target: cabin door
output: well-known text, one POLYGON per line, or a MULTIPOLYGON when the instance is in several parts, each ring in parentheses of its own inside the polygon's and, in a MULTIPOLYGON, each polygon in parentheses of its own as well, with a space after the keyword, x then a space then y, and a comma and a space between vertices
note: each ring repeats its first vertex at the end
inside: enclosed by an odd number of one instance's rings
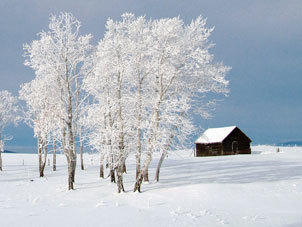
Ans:
POLYGON ((238 154, 238 142, 237 141, 233 141, 232 144, 232 153, 234 154, 238 154))

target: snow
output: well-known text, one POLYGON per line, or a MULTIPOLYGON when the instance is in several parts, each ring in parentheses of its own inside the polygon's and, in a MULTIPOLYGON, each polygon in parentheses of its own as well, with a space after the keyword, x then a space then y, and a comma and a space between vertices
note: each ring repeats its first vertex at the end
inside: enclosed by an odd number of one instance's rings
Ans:
POLYGON ((196 143, 219 143, 223 141, 236 127, 237 126, 230 126, 230 127, 212 128, 207 129, 195 142, 196 143))
MULTIPOLYGON (((75 191, 67 191, 67 174, 66 161, 64 155, 57 155, 58 171, 53 172, 51 166, 46 167, 45 178, 39 178, 37 154, 3 154, 4 171, 0 172, 0 204, 1 226, 129 226, 258 226, 302 226, 302 147, 280 147, 280 152, 276 153, 278 147, 268 146, 254 146, 251 155, 223 156, 194 158, 191 151, 173 151, 162 165, 160 183, 142 184, 142 193, 133 193, 135 169, 134 157, 130 157, 127 161, 128 172, 125 176, 125 192, 118 195, 116 185, 109 183, 109 179, 98 179, 99 162, 98 155, 84 154, 86 170, 82 171, 77 167, 75 191)), ((156 156, 150 166, 150 180, 153 177, 158 158, 156 156)))

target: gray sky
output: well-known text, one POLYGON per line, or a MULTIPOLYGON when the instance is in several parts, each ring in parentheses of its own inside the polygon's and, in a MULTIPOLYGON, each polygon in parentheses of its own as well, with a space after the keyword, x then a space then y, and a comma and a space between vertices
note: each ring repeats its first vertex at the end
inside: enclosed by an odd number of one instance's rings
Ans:
MULTIPOLYGON (((36 34, 42 30, 48 30, 49 16, 64 11, 73 13, 82 23, 82 34, 93 33, 95 45, 104 34, 104 27, 107 17, 118 19, 124 11, 155 18, 180 16, 187 23, 201 15, 208 18, 208 26, 216 26, 210 40, 216 44, 212 51, 216 60, 232 67, 227 77, 230 81, 230 95, 217 106, 213 119, 196 123, 204 128, 234 125, 238 126, 249 135, 255 144, 274 143, 291 140, 302 140, 302 107, 301 103, 302 95, 302 0, 201 0, 113 0, 109 1, 101 0, 0 0, 0 90, 6 89, 16 94, 21 84, 33 80, 33 71, 23 65, 23 55, 22 45, 37 38, 36 34)), ((36 144, 32 137, 32 130, 21 125, 17 128, 9 127, 7 133, 13 134, 14 138, 8 145, 28 146, 36 144)))

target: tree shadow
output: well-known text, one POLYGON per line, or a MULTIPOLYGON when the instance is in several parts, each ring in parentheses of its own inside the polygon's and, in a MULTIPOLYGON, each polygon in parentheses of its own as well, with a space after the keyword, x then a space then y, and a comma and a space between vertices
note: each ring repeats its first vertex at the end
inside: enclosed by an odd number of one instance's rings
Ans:
POLYGON ((242 162, 230 160, 212 160, 186 161, 177 161, 173 160, 173 163, 167 163, 167 166, 163 166, 161 170, 160 180, 159 184, 149 184, 148 187, 143 186, 143 190, 151 190, 163 188, 171 188, 179 186, 201 184, 212 184, 216 183, 221 184, 244 184, 262 182, 274 182, 295 179, 302 179, 302 165, 297 162, 275 161, 260 161, 242 162))

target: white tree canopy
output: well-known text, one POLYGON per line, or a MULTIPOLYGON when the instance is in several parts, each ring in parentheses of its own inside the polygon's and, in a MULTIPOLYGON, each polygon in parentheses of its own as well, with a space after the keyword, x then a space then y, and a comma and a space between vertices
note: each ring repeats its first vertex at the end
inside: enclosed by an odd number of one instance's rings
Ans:
MULTIPOLYGON (((31 106, 35 116, 35 120, 40 126, 37 132, 39 133, 43 132, 48 133, 60 124, 60 134, 55 134, 60 136, 69 167, 69 189, 73 189, 73 185, 76 162, 76 138, 79 134, 79 123, 80 115, 85 98, 82 87, 82 79, 86 76, 89 71, 87 61, 90 60, 90 55, 93 48, 90 43, 92 36, 89 34, 82 37, 79 33, 81 24, 71 13, 62 13, 58 16, 51 16, 48 33, 43 31, 38 34, 39 39, 24 45, 24 56, 26 57, 25 64, 33 69, 36 75, 35 83, 38 85, 33 87, 38 93, 36 95, 34 90, 28 89, 24 89, 29 91, 28 96, 40 96, 43 98, 36 97, 35 103, 31 106), (36 113, 37 108, 39 113, 36 113)), ((29 103, 33 101, 28 99, 29 103)))
MULTIPOLYGON (((17 115, 18 111, 17 98, 13 96, 12 95, 11 93, 5 90, 1 90, 3 91, 0 91, 0 151, 1 153, 4 149, 4 141, 10 138, 6 136, 5 137, 3 133, 6 126, 7 126, 11 123, 16 123, 17 121, 17 115)), ((2 162, 0 167, 2 168, 2 162)))
MULTIPOLYGON (((206 28, 206 20, 199 17, 187 26, 179 17, 156 20, 148 20, 144 17, 136 17, 132 14, 122 14, 122 21, 107 20, 107 30, 103 39, 99 42, 96 54, 96 60, 94 72, 85 79, 85 89, 94 97, 96 102, 92 106, 87 119, 91 128, 90 143, 95 149, 101 149, 101 152, 108 151, 107 155, 116 157, 116 161, 120 160, 120 155, 126 158, 129 152, 136 150, 138 158, 142 151, 146 151, 145 162, 141 172, 146 171, 155 151, 162 151, 173 145, 184 145, 186 140, 194 131, 193 117, 196 113, 205 118, 211 114, 204 105, 201 97, 208 93, 219 93, 226 94, 228 83, 225 76, 229 69, 221 63, 213 63, 213 56, 208 52, 212 45, 208 40, 213 29, 206 28), (104 149, 102 145, 108 148, 104 149)), ((136 162, 141 162, 139 157, 136 162)))
POLYGON ((0 133, 2 133, 4 129, 7 125, 11 123, 16 122, 17 118, 17 113, 18 109, 17 102, 17 98, 13 96, 12 95, 11 93, 5 90, 1 91, 0 92, 0 133))

